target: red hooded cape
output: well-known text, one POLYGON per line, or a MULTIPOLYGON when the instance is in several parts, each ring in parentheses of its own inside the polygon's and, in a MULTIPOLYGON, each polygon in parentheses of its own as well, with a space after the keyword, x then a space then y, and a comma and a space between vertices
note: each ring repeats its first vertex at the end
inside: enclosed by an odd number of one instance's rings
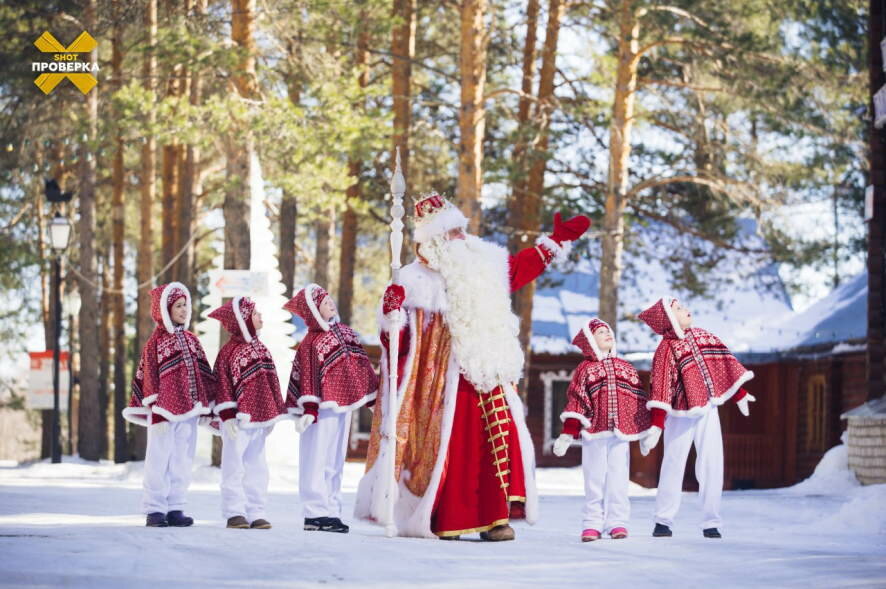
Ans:
POLYGON ((241 428, 258 428, 271 426, 280 419, 288 417, 280 390, 280 386, 272 356, 260 340, 252 325, 251 318, 256 304, 248 298, 236 297, 210 313, 209 317, 217 319, 232 336, 219 351, 215 363, 214 370, 219 382, 214 412, 224 420, 236 418, 241 428))
POLYGON ((640 378, 635 368, 628 362, 615 356, 615 347, 606 354, 602 353, 593 337, 593 332, 601 327, 609 328, 608 324, 598 319, 593 319, 575 335, 572 344, 580 348, 585 358, 575 370, 567 394, 567 404, 560 417, 564 424, 563 432, 578 437, 579 431, 584 439, 590 439, 614 436, 627 441, 639 439, 644 436, 651 425, 650 411, 646 408, 647 395, 641 388, 640 378))
POLYGON ((700 328, 681 329, 671 308, 672 298, 662 298, 638 316, 663 338, 654 355, 651 376, 651 393, 647 408, 665 410, 669 415, 686 416, 700 415, 712 406, 719 406, 738 393, 744 383, 753 378, 754 374, 743 366, 716 336, 700 328))
POLYGON ((181 283, 173 282, 155 288, 150 292, 152 300, 151 314, 156 324, 155 330, 145 344, 136 373, 132 382, 132 393, 129 407, 123 410, 124 419, 140 425, 149 425, 152 412, 155 420, 183 421, 198 416, 210 414, 215 395, 216 381, 201 344, 194 334, 186 330, 184 326, 190 323, 191 301, 189 290, 181 283), (188 314, 184 325, 177 325, 171 320, 170 309, 179 298, 186 298, 188 314))
POLYGON ((310 284, 295 295, 284 307, 302 318, 308 327, 308 332, 296 351, 286 396, 286 409, 291 414, 314 413, 317 408, 330 408, 337 412, 352 411, 375 400, 379 383, 378 377, 374 370, 357 334, 348 326, 336 321, 325 322, 319 311, 320 303, 328 294, 316 284, 310 284))

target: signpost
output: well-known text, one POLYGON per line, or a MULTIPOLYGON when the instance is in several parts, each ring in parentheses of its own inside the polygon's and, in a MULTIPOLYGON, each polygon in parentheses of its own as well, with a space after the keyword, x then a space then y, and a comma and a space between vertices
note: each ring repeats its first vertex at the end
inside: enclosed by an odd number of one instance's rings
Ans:
MULTIPOLYGON (((53 350, 38 352, 29 352, 30 361, 29 384, 26 401, 28 409, 49 410, 54 409, 53 366, 53 350)), ((59 377, 60 381, 59 388, 67 390, 70 381, 69 362, 69 356, 68 351, 59 351, 59 377)), ((59 395, 60 406, 59 411, 68 411, 68 395, 59 395)))
POLYGON ((267 296, 268 292, 269 273, 246 270, 223 269, 210 271, 210 286, 218 292, 222 298, 232 298, 236 296, 247 296, 253 298, 267 296))

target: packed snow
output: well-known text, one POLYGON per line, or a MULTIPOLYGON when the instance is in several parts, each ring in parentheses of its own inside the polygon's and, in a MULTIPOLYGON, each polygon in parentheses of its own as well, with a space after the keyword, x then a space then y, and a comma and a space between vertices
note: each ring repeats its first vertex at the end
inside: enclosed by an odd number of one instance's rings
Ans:
MULTIPOLYGON (((271 472, 269 514, 272 530, 227 530, 220 514, 219 471, 207 465, 208 444, 204 438, 195 465, 187 512, 196 517, 195 527, 182 529, 148 529, 139 510, 142 464, 91 463, 72 458, 61 465, 0 463, 0 586, 145 587, 164 583, 169 587, 299 587, 332 584, 349 587, 581 586, 780 587, 811 587, 886 586, 886 485, 860 487, 846 467, 845 448, 831 449, 811 478, 789 489, 726 492, 723 504, 724 540, 703 539, 698 526, 700 513, 693 493, 687 493, 672 538, 651 538, 654 490, 632 485, 631 537, 623 541, 604 540, 581 544, 582 477, 580 468, 538 469, 542 516, 535 526, 516 523, 517 540, 509 543, 453 542, 385 537, 382 529, 346 516, 352 532, 346 535, 302 531, 297 489, 297 440, 288 423, 279 425, 269 440, 271 472)), ((354 492, 364 465, 348 462, 345 472, 346 515, 353 509, 354 492)))

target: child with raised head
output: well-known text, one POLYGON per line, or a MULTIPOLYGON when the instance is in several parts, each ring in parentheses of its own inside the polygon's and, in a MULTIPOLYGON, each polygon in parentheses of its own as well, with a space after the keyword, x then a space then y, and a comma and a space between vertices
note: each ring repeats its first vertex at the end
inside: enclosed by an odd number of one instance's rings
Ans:
POLYGON ((193 519, 183 514, 196 446, 198 418, 211 414, 216 382, 197 336, 186 329, 191 319, 191 298, 188 289, 181 283, 173 282, 151 290, 151 314, 157 326, 146 343, 133 381, 130 405, 122 413, 128 421, 148 427, 147 445, 144 469, 142 505, 148 527, 185 527, 193 524, 193 519))
POLYGON ((271 525, 266 518, 266 506, 269 475, 265 454, 265 440, 278 420, 289 417, 285 408, 273 359, 259 337, 259 331, 262 327, 262 318, 253 301, 244 297, 236 297, 210 313, 209 317, 218 320, 230 334, 230 338, 220 350, 215 363, 214 370, 219 383, 214 411, 222 421, 221 429, 223 440, 221 463, 222 475, 221 487, 223 516, 227 519, 227 528, 246 528, 269 529, 271 525))
POLYGON ((346 454, 351 412, 375 401, 378 387, 378 378, 356 332, 339 321, 335 303, 325 290, 316 284, 308 284, 283 307, 303 318, 309 330, 296 351, 287 392, 286 407, 296 418, 296 430, 300 432, 299 485, 304 511, 304 529, 346 533, 350 530, 341 520, 341 477, 346 454))
POLYGON ((555 455, 563 456, 574 439, 581 437, 582 457, 586 502, 583 514, 583 530, 581 537, 583 542, 599 540, 604 532, 614 539, 626 538, 628 534, 627 525, 630 517, 629 486, 629 446, 631 441, 640 439, 648 435, 651 424, 649 411, 646 407, 647 395, 642 389, 638 373, 630 363, 617 357, 614 337, 608 324, 596 318, 584 325, 571 342, 583 351, 584 359, 575 370, 567 394, 567 405, 560 417, 564 424, 562 433, 555 442, 553 450, 555 455))
POLYGON ((703 506, 703 536, 710 538, 720 538, 721 519, 719 511, 723 485, 723 451, 722 436, 717 408, 731 398, 735 400, 741 413, 749 416, 749 403, 757 400, 741 387, 755 375, 742 366, 720 339, 709 332, 692 326, 692 314, 674 298, 664 297, 638 315, 662 338, 655 352, 651 374, 651 394, 647 406, 652 412, 652 434, 640 443, 644 456, 655 446, 664 431, 664 453, 657 490, 654 537, 668 537, 672 535, 671 527, 680 506, 684 473, 689 451, 694 444, 696 451, 695 471, 699 486, 699 496, 703 506))

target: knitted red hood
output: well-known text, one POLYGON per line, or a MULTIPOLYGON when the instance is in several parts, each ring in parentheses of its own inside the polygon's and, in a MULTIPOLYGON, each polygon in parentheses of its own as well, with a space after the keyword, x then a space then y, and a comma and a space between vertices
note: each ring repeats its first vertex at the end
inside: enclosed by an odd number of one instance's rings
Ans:
POLYGON ((291 299, 285 304, 283 308, 301 317, 305 322, 309 331, 329 331, 329 325, 327 321, 323 319, 319 311, 319 307, 323 300, 328 294, 323 288, 316 284, 312 283, 306 286, 302 289, 291 299))
POLYGON ((238 336, 243 338, 247 343, 251 342, 256 333, 251 321, 251 316, 255 308, 255 303, 247 297, 241 297, 237 296, 220 307, 212 311, 208 316, 219 321, 232 336, 238 336))
POLYGON ((682 339, 685 334, 673 312, 671 305, 675 299, 671 297, 663 297, 651 306, 637 316, 646 323, 654 332, 667 338, 675 338, 682 339))
POLYGON ((572 340, 572 344, 580 348, 584 356, 591 361, 599 361, 607 357, 616 357, 616 347, 614 341, 611 351, 605 354, 600 350, 593 336, 594 331, 602 327, 606 327, 612 332, 611 327, 605 322, 597 318, 593 318, 585 324, 572 340))
POLYGON ((157 326, 163 328, 170 334, 174 333, 175 325, 170 316, 170 310, 174 303, 180 298, 185 297, 187 305, 187 316, 184 325, 186 328, 190 323, 192 310, 191 305, 191 297, 187 287, 178 282, 172 282, 165 285, 161 285, 155 288, 150 292, 151 298, 151 315, 157 326))

